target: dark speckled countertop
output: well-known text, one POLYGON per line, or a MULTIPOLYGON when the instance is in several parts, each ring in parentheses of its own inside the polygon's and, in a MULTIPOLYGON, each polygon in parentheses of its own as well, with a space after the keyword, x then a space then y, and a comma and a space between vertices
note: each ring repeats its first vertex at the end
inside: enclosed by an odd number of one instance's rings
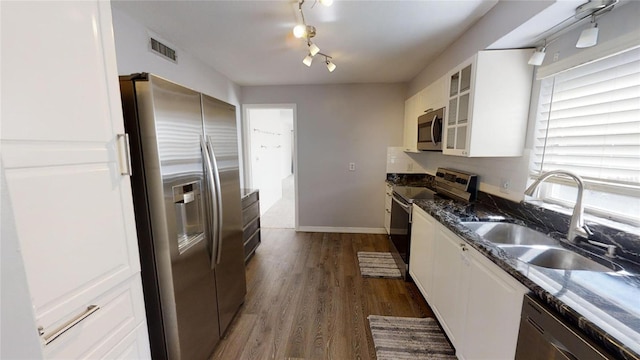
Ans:
MULTIPOLYGON (((479 205, 467 205, 449 200, 416 200, 414 203, 462 238, 531 290, 533 294, 562 316, 568 322, 579 328, 588 336, 618 357, 624 359, 640 359, 640 274, 640 270, 635 263, 615 260, 630 272, 606 273, 586 271, 555 270, 526 264, 515 259, 461 224, 461 221, 505 221, 514 222, 541 230, 534 225, 510 218, 490 208, 479 205)), ((558 239, 560 234, 551 232, 547 234, 558 239)), ((562 246, 573 247, 564 240, 562 246)), ((571 248, 576 251, 585 253, 579 248, 571 248)))

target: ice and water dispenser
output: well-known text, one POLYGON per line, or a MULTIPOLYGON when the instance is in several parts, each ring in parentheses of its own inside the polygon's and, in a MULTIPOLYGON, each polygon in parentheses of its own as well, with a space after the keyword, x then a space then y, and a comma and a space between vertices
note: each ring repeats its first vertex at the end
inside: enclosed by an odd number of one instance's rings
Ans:
POLYGON ((201 187, 199 181, 178 185, 173 187, 173 199, 175 208, 176 226, 179 253, 182 253, 199 241, 204 238, 204 227, 203 223, 204 219, 202 206, 201 187))

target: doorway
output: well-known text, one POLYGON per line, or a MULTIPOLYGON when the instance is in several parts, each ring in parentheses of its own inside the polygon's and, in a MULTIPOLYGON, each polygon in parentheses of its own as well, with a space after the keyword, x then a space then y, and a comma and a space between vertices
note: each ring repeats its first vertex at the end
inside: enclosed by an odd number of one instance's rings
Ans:
POLYGON ((296 155, 296 110, 294 104, 284 104, 264 105, 243 105, 246 164, 246 177, 245 182, 250 188, 259 190, 261 217, 260 223, 262 228, 297 228, 296 155))

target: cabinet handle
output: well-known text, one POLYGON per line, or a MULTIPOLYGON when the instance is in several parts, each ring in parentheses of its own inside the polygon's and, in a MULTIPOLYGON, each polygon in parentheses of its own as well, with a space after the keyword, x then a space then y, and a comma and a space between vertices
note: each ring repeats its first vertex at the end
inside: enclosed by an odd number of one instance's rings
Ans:
POLYGON ((56 339, 61 335, 79 323, 86 318, 94 313, 101 308, 97 305, 89 305, 85 311, 74 318, 63 324, 58 328, 49 334, 44 335, 44 330, 42 326, 38 327, 39 334, 43 337, 44 341, 44 346, 49 344, 56 339))
POLYGON ((129 134, 126 133, 122 134, 117 134, 117 141, 122 143, 121 147, 123 150, 124 154, 123 154, 125 162, 125 169, 123 170, 121 169, 121 175, 133 176, 132 175, 131 158, 131 154, 129 140, 129 134))

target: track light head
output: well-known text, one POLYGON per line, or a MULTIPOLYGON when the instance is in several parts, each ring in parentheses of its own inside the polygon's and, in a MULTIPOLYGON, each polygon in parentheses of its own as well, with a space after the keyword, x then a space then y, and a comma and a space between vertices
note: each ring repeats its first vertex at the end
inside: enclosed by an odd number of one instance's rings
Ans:
POLYGON ((540 50, 536 50, 531 56, 528 62, 529 65, 539 66, 543 63, 546 53, 546 47, 542 47, 540 50))
POLYGON ((326 62, 327 70, 328 68, 329 72, 333 72, 336 68, 336 65, 334 63, 327 59, 326 62))
POLYGON ((594 46, 597 44, 599 30, 597 26, 597 23, 593 22, 594 26, 583 30, 580 35, 578 40, 576 44, 576 48, 586 48, 594 46))
POLYGON ((313 56, 310 54, 309 54, 303 59, 303 63, 307 66, 310 67, 312 63, 313 59, 313 56))
POLYGON ((316 45, 310 42, 308 42, 310 56, 314 56, 320 52, 320 48, 316 45))

